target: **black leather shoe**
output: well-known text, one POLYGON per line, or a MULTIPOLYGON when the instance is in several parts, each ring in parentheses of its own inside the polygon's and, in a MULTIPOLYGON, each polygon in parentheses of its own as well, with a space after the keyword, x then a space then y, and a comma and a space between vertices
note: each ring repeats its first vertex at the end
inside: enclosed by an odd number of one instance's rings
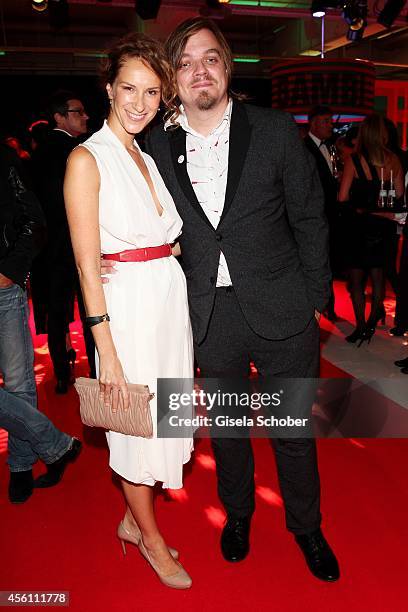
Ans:
POLYGON ((23 503, 29 499, 33 491, 33 481, 32 470, 16 472, 10 472, 10 478, 8 492, 10 502, 16 504, 23 503))
POLYGON ((62 457, 55 462, 47 465, 47 472, 37 478, 34 482, 34 488, 46 488, 54 486, 59 483, 68 464, 76 460, 82 448, 82 444, 77 438, 72 438, 72 442, 70 448, 66 451, 62 457))
POLYGON ((398 367, 403 368, 407 368, 408 366, 408 358, 403 359, 399 360, 398 360, 393 363, 398 367))
POLYGON ((249 551, 249 541, 250 519, 248 516, 243 518, 228 518, 221 537, 221 548, 223 556, 227 561, 236 562, 243 560, 247 555, 249 551))
POLYGON ((401 369, 401 373, 406 374, 408 374, 408 367, 405 367, 401 369))
POLYGON ((296 535, 295 539, 305 557, 308 566, 312 574, 316 577, 321 580, 332 582, 338 580, 340 576, 338 563, 334 554, 324 537, 320 529, 310 534, 300 535, 296 535))

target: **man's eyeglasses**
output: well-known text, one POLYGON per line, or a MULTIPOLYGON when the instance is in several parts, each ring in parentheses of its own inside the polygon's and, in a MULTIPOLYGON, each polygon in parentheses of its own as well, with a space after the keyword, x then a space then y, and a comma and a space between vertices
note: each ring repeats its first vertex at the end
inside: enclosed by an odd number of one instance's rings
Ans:
POLYGON ((69 109, 68 108, 67 113, 76 113, 80 115, 81 117, 86 115, 86 113, 85 109, 69 109))

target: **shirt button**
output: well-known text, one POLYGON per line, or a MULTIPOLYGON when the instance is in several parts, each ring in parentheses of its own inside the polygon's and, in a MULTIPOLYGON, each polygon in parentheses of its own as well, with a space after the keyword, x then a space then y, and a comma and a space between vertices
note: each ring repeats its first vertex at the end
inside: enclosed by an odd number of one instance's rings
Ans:
POLYGON ((217 241, 221 241, 222 239, 222 235, 218 233, 217 234, 216 232, 215 237, 217 241))

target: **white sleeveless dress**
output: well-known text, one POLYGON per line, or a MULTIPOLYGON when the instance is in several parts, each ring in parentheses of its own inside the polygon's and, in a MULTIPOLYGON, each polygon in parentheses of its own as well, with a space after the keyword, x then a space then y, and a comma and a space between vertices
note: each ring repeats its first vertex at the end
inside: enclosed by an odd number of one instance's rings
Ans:
MULTIPOLYGON (((109 283, 104 285, 104 289, 113 340, 127 381, 131 383, 148 384, 151 391, 157 393, 157 378, 193 378, 193 358, 192 337, 184 273, 176 259, 171 256, 145 262, 116 262, 117 273, 110 276, 109 283)), ((142 153, 158 198, 163 208, 163 215, 159 215, 147 183, 127 150, 105 122, 102 128, 81 145, 87 148, 95 158, 100 175, 99 212, 101 247, 102 253, 116 253, 124 250, 155 246, 174 242, 181 232, 182 222, 153 160, 149 155, 142 153)), ((156 481, 163 482, 163 488, 181 488, 183 464, 189 461, 193 445, 192 438, 172 439, 160 439, 156 437, 156 399, 150 402, 154 426, 154 438, 148 439, 109 432, 107 436, 110 452, 110 467, 122 477, 134 483, 153 485, 156 481)))

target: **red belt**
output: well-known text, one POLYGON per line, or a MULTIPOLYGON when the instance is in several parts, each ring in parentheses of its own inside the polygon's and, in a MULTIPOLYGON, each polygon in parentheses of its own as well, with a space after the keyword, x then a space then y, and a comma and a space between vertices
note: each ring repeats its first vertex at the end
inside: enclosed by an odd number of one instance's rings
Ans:
POLYGON ((118 253, 106 254, 102 254, 102 259, 123 262, 142 262, 165 257, 169 257, 172 253, 171 245, 167 244, 158 246, 127 250, 118 253))

